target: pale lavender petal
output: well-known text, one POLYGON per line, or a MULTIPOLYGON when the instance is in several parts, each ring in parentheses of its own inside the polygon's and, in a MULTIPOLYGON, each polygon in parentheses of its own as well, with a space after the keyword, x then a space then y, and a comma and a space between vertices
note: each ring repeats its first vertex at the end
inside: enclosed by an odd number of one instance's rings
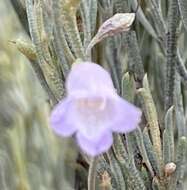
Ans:
POLYGON ((71 122, 71 116, 72 102, 71 100, 66 98, 67 99, 62 100, 59 104, 56 105, 51 114, 50 119, 50 123, 53 130, 58 134, 64 136, 69 136, 76 132, 76 124, 75 120, 73 124, 73 122, 71 122))
POLYGON ((85 62, 81 63, 74 64, 69 75, 68 76, 66 86, 68 93, 68 95, 72 95, 72 94, 76 95, 78 94, 85 93, 85 95, 90 94, 94 95, 98 95, 98 92, 101 96, 103 95, 107 95, 109 90, 110 91, 115 91, 112 81, 111 77, 107 71, 97 64, 88 62, 85 62))
POLYGON ((76 99, 76 108, 73 110, 77 110, 76 111, 74 115, 74 119, 76 122, 77 127, 80 133, 89 139, 100 139, 100 138, 106 131, 110 131, 110 124, 113 118, 112 105, 109 100, 101 97, 86 97, 88 98, 84 98, 76 99))
POLYGON ((110 148, 113 142, 112 134, 112 133, 108 132, 104 133, 101 137, 101 138, 96 141, 92 140, 91 142, 90 139, 85 138, 82 134, 78 133, 77 134, 76 136, 77 142, 82 150, 86 153, 91 156, 95 156, 105 152, 110 148))
POLYGON ((125 133, 130 132, 134 130, 138 127, 139 122, 141 121, 141 117, 142 113, 141 110, 132 104, 119 97, 115 100, 114 107, 114 118, 111 120, 112 124, 111 129, 115 132, 125 133))

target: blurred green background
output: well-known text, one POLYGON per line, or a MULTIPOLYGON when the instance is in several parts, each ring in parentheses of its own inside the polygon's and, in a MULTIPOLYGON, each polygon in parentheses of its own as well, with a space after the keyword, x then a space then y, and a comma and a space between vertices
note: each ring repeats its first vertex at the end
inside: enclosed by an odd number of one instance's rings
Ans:
POLYGON ((9 1, 1 0, 0 3, 0 190, 27 190, 64 189, 74 189, 74 174, 75 168, 80 168, 75 164, 76 152, 70 138, 69 140, 65 139, 62 140, 55 136, 53 134, 48 125, 49 111, 50 110, 47 97, 36 78, 28 60, 18 51, 14 43, 10 42, 20 38, 30 40, 22 27, 14 10, 9 1))

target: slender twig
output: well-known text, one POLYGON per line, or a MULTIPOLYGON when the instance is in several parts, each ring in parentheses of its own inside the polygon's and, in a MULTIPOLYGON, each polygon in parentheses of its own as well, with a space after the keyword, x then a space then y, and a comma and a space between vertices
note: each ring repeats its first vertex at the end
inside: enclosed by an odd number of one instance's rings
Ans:
POLYGON ((37 57, 38 61, 36 63, 35 61, 31 62, 33 68, 37 74, 38 79, 39 77, 40 82, 48 94, 50 99, 54 102, 52 103, 56 103, 57 101, 47 82, 45 78, 44 74, 41 68, 41 64, 45 64, 45 62, 42 54, 41 47, 38 30, 36 22, 36 17, 33 12, 34 10, 33 4, 32 0, 26 0, 26 10, 28 19, 30 35, 34 45, 35 45, 37 57))
POLYGON ((174 91, 174 85, 176 68, 176 64, 177 46, 177 35, 178 19, 179 12, 178 11, 178 5, 176 0, 172 0, 170 4, 169 11, 168 24, 167 43, 166 47, 167 51, 167 69, 166 73, 165 92, 165 110, 166 110, 173 105, 174 91))
POLYGON ((88 190, 95 190, 95 183, 96 173, 96 169, 98 158, 99 157, 93 157, 90 163, 89 171, 88 176, 88 190))

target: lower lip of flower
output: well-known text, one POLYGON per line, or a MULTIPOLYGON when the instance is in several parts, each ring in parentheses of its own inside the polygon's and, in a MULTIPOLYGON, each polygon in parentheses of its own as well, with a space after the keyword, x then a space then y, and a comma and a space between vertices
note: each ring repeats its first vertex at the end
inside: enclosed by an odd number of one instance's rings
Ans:
POLYGON ((106 99, 102 97, 98 97, 92 98, 87 97, 85 98, 81 98, 77 100, 76 101, 76 108, 77 112, 76 112, 79 119, 79 121, 80 121, 89 128, 89 126, 93 125, 96 127, 102 127, 103 123, 108 117, 108 107, 106 99))

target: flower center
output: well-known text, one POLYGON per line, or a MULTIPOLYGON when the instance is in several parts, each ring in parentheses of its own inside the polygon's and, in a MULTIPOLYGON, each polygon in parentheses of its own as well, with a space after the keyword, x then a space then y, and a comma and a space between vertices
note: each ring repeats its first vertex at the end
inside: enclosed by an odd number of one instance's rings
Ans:
POLYGON ((105 107, 105 103, 106 105, 105 99, 101 98, 96 98, 92 99, 88 98, 82 98, 78 99, 76 103, 77 103, 77 106, 79 110, 82 110, 83 109, 88 111, 89 110, 93 112, 98 111, 100 111, 104 109, 105 107))
POLYGON ((106 113, 106 99, 98 97, 94 98, 81 98, 76 101, 76 106, 79 119, 84 123, 84 125, 88 126, 92 126, 99 127, 100 126, 102 122, 105 117, 106 113))

